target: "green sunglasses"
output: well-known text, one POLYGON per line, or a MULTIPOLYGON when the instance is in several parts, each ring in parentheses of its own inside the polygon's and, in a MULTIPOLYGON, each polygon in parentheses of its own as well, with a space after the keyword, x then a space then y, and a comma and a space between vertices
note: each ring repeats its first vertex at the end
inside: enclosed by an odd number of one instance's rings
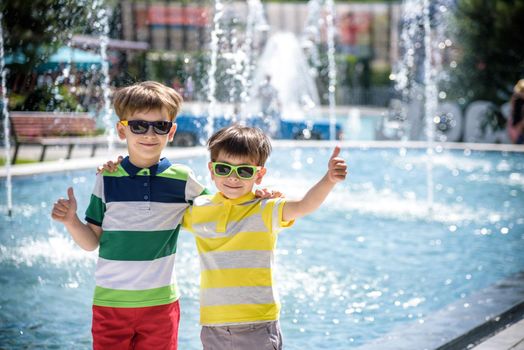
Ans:
POLYGON ((248 165, 239 165, 237 166, 226 163, 218 162, 212 162, 211 164, 214 175, 221 177, 226 177, 230 176, 233 171, 234 171, 240 179, 248 180, 253 178, 258 170, 262 167, 258 166, 248 165))

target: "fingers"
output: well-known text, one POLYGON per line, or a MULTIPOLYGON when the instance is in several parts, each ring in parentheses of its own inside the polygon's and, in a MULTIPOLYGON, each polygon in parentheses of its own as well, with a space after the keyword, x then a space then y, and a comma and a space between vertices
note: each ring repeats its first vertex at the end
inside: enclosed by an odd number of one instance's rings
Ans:
POLYGON ((65 219, 70 209, 70 204, 69 200, 68 200, 61 198, 54 204, 51 215, 53 219, 61 221, 65 219))
POLYGON ((330 158, 331 159, 332 159, 336 157, 340 154, 340 150, 341 150, 339 145, 336 145, 334 149, 330 158))
POLYGON ((346 177, 348 172, 347 171, 347 165, 345 161, 343 159, 339 158, 333 158, 335 159, 331 159, 329 166, 329 174, 331 179, 336 182, 343 181, 346 177))
POLYGON ((262 188, 264 189, 256 189, 255 191, 255 195, 257 198, 264 199, 277 198, 281 198, 285 196, 279 191, 269 190, 266 188, 262 188))
POLYGON ((74 194, 74 191, 72 187, 69 187, 67 191, 69 202, 70 200, 71 204, 76 204, 76 198, 74 194))
POLYGON ((264 189, 257 189, 255 192, 256 197, 259 198, 264 199, 271 198, 271 195, 267 188, 262 188, 264 189))
POLYGON ((116 162, 111 161, 111 160, 102 165, 98 167, 97 168, 97 174, 104 173, 102 172, 107 171, 111 173, 116 171, 118 170, 118 166, 123 160, 124 159, 123 156, 119 156, 116 161, 116 162))
POLYGON ((76 198, 72 187, 68 187, 67 193, 68 199, 60 198, 54 203, 51 215, 53 219, 64 222, 71 219, 71 217, 75 215, 77 209, 76 198))

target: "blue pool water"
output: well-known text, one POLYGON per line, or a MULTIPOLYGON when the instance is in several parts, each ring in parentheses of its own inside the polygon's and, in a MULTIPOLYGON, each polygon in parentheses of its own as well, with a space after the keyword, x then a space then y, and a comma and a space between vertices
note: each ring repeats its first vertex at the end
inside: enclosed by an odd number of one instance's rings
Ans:
MULTIPOLYGON (((346 182, 338 186, 319 210, 282 233, 279 239, 277 257, 278 271, 277 282, 283 304, 281 319, 286 349, 352 349, 367 344, 401 326, 423 321, 448 305, 463 299, 465 309, 469 297, 477 291, 524 269, 524 154, 491 152, 445 151, 434 156, 435 197, 432 211, 427 210, 426 195, 425 151, 410 149, 344 149, 342 155, 348 160, 350 175, 346 182)), ((85 252, 75 246, 62 226, 52 221, 49 214, 54 201, 72 184, 80 204, 79 213, 83 213, 93 186, 94 170, 14 178, 13 218, 0 215, 0 348, 19 349, 89 349, 91 344, 90 328, 91 302, 96 254, 85 252)), ((326 148, 274 149, 263 185, 284 191, 289 198, 297 197, 322 176, 331 150, 326 148)), ((181 232, 177 260, 177 273, 183 293, 180 349, 200 349, 198 318, 198 260, 190 233, 181 232)), ((191 166, 203 182, 208 182, 205 157, 178 160, 191 166)), ((1 182, 0 199, 5 198, 5 185, 1 182)), ((7 212, 4 199, 0 211, 7 212)))

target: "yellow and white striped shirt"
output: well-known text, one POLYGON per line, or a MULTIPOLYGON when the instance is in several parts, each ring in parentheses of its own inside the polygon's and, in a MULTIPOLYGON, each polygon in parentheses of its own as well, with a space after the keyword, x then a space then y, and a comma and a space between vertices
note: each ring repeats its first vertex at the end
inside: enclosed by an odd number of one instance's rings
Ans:
POLYGON ((186 210, 182 225, 194 234, 199 254, 201 270, 200 295, 200 324, 208 326, 212 326, 251 323, 276 320, 279 318, 280 306, 277 293, 274 287, 273 274, 274 252, 276 245, 278 231, 292 225, 294 221, 286 222, 282 221, 282 210, 285 200, 281 198, 269 199, 258 199, 252 192, 236 199, 228 199, 219 193, 215 195, 205 195, 196 198, 192 206, 186 210))

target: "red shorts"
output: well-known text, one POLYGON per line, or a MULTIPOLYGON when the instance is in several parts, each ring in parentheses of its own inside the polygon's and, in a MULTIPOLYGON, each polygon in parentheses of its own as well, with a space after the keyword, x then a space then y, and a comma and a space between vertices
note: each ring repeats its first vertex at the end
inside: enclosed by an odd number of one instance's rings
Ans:
POLYGON ((180 317, 179 301, 170 304, 157 306, 134 308, 120 308, 97 306, 93 306, 93 319, 92 323, 93 349, 98 350, 102 350, 109 349, 113 350, 146 349, 155 349, 176 350, 180 317))

